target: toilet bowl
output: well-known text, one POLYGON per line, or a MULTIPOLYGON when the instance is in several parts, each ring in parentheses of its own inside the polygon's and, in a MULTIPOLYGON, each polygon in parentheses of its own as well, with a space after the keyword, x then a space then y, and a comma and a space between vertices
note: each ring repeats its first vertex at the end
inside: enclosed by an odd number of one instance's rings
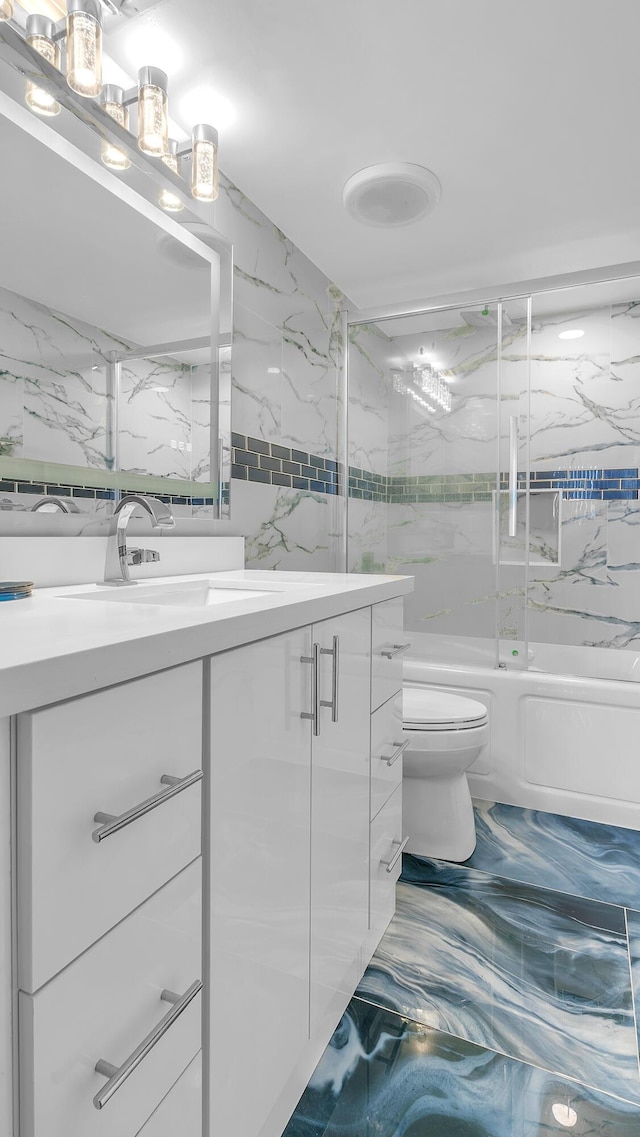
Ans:
POLYGON ((407 853, 459 862, 467 860, 474 851, 476 840, 474 815, 466 773, 489 741, 488 710, 480 702, 433 688, 405 686, 403 690, 403 730, 411 740, 403 759, 403 830, 409 837, 407 853))

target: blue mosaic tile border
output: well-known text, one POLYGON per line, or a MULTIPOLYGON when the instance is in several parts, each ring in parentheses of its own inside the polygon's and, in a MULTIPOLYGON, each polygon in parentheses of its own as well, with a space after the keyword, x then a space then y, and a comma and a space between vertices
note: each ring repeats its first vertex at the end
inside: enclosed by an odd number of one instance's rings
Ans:
MULTIPOLYGON (((99 501, 115 501, 117 497, 127 493, 140 493, 140 489, 122 490, 118 491, 95 486, 73 486, 59 483, 27 481, 16 481, 2 478, 0 482, 0 493, 15 493, 39 496, 50 495, 57 497, 99 501)), ((213 506, 214 498, 153 493, 154 497, 168 504, 175 505, 213 506)), ((229 483, 224 483, 222 492, 223 504, 229 504, 229 483)), ((14 507, 16 503, 9 503, 5 506, 0 498, 0 509, 14 507)))

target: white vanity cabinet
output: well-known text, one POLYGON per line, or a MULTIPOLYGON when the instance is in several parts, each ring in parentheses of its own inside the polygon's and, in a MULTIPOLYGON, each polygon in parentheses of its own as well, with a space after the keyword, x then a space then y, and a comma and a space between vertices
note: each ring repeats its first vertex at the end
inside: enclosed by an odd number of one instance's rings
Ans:
POLYGON ((300 716, 310 708, 310 666, 300 661, 312 653, 311 628, 303 628, 211 658, 210 747, 211 880, 210 1061, 212 1134, 256 1135, 277 1101, 309 1038, 309 918, 311 737, 309 721, 300 716))
POLYGON ((318 667, 319 702, 317 732, 312 731, 311 858, 311 1034, 316 1036, 327 1016, 338 1016, 359 980, 362 969, 362 953, 368 930, 369 850, 369 743, 371 608, 367 608, 313 626, 313 642, 319 646, 318 667))
MULTIPOLYGON (((215 1131, 251 1137, 279 1137, 357 984, 375 946, 370 930, 370 763, 372 610, 369 606, 211 659, 210 782, 211 850, 211 966, 210 987, 211 1107, 215 1131)), ((377 888, 375 934, 381 934, 381 916, 389 907, 389 888, 398 873, 384 878, 382 902, 377 888)), ((389 845, 376 831, 378 867, 389 845)))
POLYGON ((384 582, 383 602, 371 604, 371 585, 347 582, 354 595, 333 605, 306 602, 307 624, 272 617, 258 640, 254 611, 225 651, 212 633, 181 661, 164 645, 173 666, 95 687, 75 670, 77 686, 44 707, 31 704, 0 726, 0 1137, 280 1137, 392 914, 401 847, 401 669, 398 665, 402 603, 384 582))

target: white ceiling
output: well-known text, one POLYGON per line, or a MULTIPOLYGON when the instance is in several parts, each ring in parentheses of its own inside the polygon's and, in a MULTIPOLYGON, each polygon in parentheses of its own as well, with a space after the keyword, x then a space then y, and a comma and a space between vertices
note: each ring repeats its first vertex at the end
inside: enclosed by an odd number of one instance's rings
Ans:
POLYGON ((633 0, 299 0, 165 0, 133 19, 119 21, 106 46, 124 66, 132 57, 127 45, 145 20, 150 57, 141 62, 169 64, 172 115, 187 126, 179 107, 194 88, 210 86, 230 101, 236 120, 221 130, 221 168, 330 277, 361 307, 640 259, 640 147, 635 126, 640 97, 637 80, 640 2, 633 0), (380 230, 359 224, 345 213, 340 197, 345 179, 364 166, 398 159, 431 167, 443 184, 440 205, 426 219, 404 229, 380 230))

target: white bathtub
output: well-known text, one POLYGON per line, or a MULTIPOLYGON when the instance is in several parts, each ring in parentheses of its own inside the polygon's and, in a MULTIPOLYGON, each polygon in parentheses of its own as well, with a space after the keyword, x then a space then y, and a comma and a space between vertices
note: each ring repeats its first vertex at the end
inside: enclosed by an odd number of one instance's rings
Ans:
MULTIPOLYGON (((412 637, 412 651, 405 661, 405 682, 413 686, 422 683, 455 693, 466 694, 485 704, 490 712, 490 741, 486 751, 469 771, 470 788, 474 797, 640 829, 640 681, 640 667, 636 653, 602 649, 556 648, 551 645, 531 645, 530 670, 497 669, 494 645, 477 640, 419 634, 412 637), (600 678, 576 673, 581 652, 591 651, 624 658, 607 661, 616 678, 600 678), (575 653, 572 675, 538 670, 543 663, 550 667, 555 655, 555 663, 569 665, 569 653, 575 653), (627 666, 628 679, 620 678, 627 666)), ((594 666, 593 661, 583 657, 583 668, 594 666)))

